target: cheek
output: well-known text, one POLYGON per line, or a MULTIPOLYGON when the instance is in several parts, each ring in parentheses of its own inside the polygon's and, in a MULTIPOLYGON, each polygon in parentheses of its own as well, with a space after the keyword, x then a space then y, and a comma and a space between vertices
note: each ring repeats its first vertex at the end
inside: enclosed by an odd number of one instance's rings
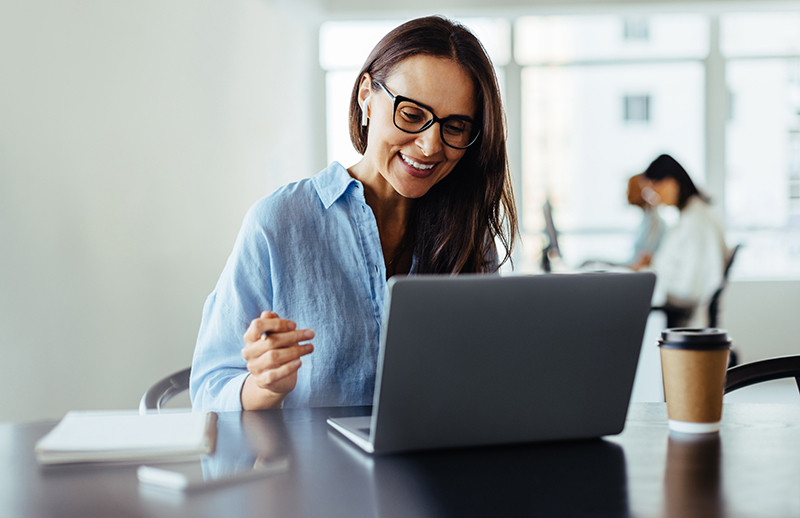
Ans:
POLYGON ((452 168, 465 156, 466 150, 447 149, 446 154, 447 159, 452 168))
POLYGON ((377 124, 369 130, 367 145, 367 149, 372 149, 381 153, 391 152, 392 148, 397 147, 401 147, 407 144, 409 140, 413 140, 413 136, 397 130, 393 125, 389 127, 383 124, 377 124))

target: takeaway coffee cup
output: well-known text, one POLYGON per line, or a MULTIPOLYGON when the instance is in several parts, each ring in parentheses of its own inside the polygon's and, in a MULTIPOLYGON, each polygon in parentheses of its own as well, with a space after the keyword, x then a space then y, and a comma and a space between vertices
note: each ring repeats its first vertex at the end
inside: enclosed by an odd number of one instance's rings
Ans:
POLYGON ((714 328, 673 328, 663 331, 658 343, 660 348, 663 379, 670 429, 677 432, 688 433, 711 433, 718 432, 721 418, 724 382, 731 343, 726 330, 714 328))

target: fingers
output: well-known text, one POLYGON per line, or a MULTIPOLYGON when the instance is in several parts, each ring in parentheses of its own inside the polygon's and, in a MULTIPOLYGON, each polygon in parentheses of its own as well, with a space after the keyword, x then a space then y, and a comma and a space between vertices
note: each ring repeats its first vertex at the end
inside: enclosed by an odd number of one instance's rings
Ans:
POLYGON ((264 335, 256 341, 248 343, 243 350, 242 354, 245 359, 250 361, 265 354, 268 351, 295 346, 299 344, 299 342, 308 340, 314 337, 314 331, 306 329, 304 330, 282 332, 275 332, 270 334, 264 335))
POLYGON ((251 343, 261 339, 264 333, 278 333, 296 330, 296 325, 293 321, 279 318, 277 314, 273 312, 263 312, 260 317, 252 321, 244 335, 244 339, 247 344, 251 343))
POLYGON ((251 322, 244 335, 245 346, 242 351, 242 355, 247 362, 247 368, 257 386, 277 393, 287 393, 295 387, 297 371, 302 364, 301 357, 310 353, 315 349, 311 343, 299 344, 314 337, 314 332, 309 329, 297 329, 297 325, 291 320, 282 319, 274 312, 266 311, 251 322))
POLYGON ((269 350, 259 356, 248 361, 247 368, 253 374, 259 374, 267 370, 273 369, 277 369, 312 352, 314 348, 313 344, 304 344, 290 347, 269 350))
MULTIPOLYGON (((281 366, 275 369, 270 369, 257 373, 250 372, 258 386, 265 389, 269 389, 284 380, 296 374, 302 363, 301 359, 296 359, 281 366)), ((283 392, 278 390, 275 392, 283 392)))

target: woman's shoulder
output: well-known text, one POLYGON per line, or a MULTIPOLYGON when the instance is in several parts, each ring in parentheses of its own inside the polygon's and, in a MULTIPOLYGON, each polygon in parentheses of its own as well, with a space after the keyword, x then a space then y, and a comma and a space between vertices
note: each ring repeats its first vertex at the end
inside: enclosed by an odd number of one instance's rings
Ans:
POLYGON ((252 205, 245 216, 245 225, 263 228, 284 222, 301 223, 323 216, 325 208, 330 205, 329 199, 344 192, 349 184, 354 181, 340 164, 334 162, 328 167, 312 177, 303 179, 283 185, 270 194, 261 198, 252 205))
POLYGON ((251 207, 249 211, 249 215, 257 218, 261 216, 269 216, 295 210, 297 206, 305 205, 314 198, 315 193, 311 178, 306 178, 282 186, 271 193, 257 200, 251 207))
POLYGON ((253 217, 294 215, 300 212, 307 212, 310 208, 317 207, 321 209, 323 204, 327 205, 326 200, 331 190, 343 192, 348 184, 354 181, 348 174, 346 169, 337 162, 333 162, 330 166, 313 176, 283 185, 270 194, 261 198, 251 207, 250 212, 253 217))
POLYGON ((711 204, 694 195, 681 212, 679 223, 675 230, 676 235, 681 237, 681 246, 688 246, 689 243, 708 245, 719 243, 724 247, 724 225, 711 204))
POLYGON ((711 204, 697 196, 692 196, 688 201, 681 213, 681 220, 688 220, 695 224, 700 224, 709 223, 716 227, 722 225, 721 221, 711 204))

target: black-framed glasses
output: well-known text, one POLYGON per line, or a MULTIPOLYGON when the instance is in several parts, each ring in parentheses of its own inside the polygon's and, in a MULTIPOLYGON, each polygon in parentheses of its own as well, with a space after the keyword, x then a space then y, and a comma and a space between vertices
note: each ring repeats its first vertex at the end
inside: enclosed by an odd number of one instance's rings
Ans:
POLYGON ((439 122, 441 139, 447 146, 457 149, 464 149, 475 143, 480 133, 480 129, 470 117, 455 115, 439 119, 430 108, 406 97, 392 94, 384 84, 375 81, 390 97, 393 101, 393 121, 396 127, 405 132, 414 134, 423 132, 435 123, 439 122))

